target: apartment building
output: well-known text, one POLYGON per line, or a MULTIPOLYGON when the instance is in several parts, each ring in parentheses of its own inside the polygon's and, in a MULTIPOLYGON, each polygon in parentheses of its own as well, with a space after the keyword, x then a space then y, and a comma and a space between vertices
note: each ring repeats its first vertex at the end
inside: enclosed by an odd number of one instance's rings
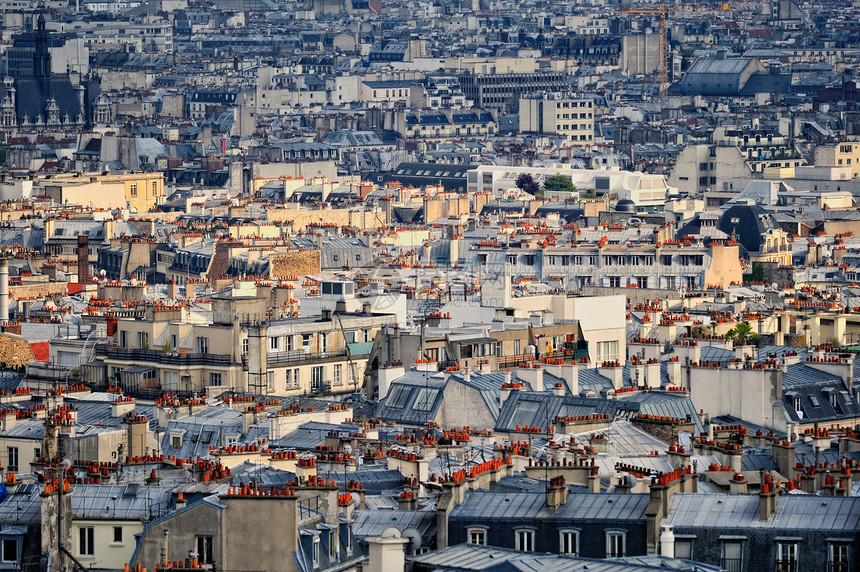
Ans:
POLYGON ((712 244, 708 246, 689 246, 674 240, 663 244, 633 245, 624 244, 586 245, 574 245, 563 247, 526 246, 519 248, 507 248, 490 245, 480 245, 466 254, 466 267, 488 269, 508 266, 512 277, 535 277, 543 281, 557 280, 569 291, 593 285, 615 288, 654 288, 674 290, 680 288, 692 289, 718 284, 724 286, 742 281, 742 272, 737 245, 712 244))
MULTIPOLYGON (((17 187, 24 197, 36 195, 46 195, 58 204, 79 205, 106 209, 115 208, 128 209, 139 213, 148 212, 164 199, 164 172, 133 173, 75 173, 42 175, 32 178, 29 184, 17 187)), ((9 187, 9 192, 17 192, 9 187)))
POLYGON ((837 143, 816 146, 813 152, 813 165, 821 167, 849 167, 851 172, 851 177, 855 179, 860 177, 860 142, 854 141, 841 141, 837 143))
POLYGON ((568 98, 555 94, 537 94, 539 95, 522 97, 519 102, 519 111, 520 131, 531 133, 558 135, 566 137, 569 142, 575 145, 591 145, 594 134, 594 101, 589 98, 568 98))
MULTIPOLYGON (((480 165, 468 173, 468 192, 491 192, 497 195, 501 192, 515 187, 517 178, 524 173, 532 176, 537 183, 542 185, 546 178, 560 174, 569 177, 578 191, 591 192, 598 196, 614 195, 619 199, 629 199, 638 207, 645 210, 662 210, 668 194, 672 189, 663 175, 616 169, 585 169, 566 166, 538 167, 525 167, 480 165)), ((568 198, 559 193, 559 198, 568 198)))
POLYGON ((481 71, 471 72, 462 72, 455 75, 461 87, 466 98, 474 102, 475 106, 484 109, 499 109, 508 112, 516 112, 518 108, 520 99, 523 95, 541 92, 555 92, 567 89, 566 76, 563 72, 548 70, 543 70, 531 72, 512 72, 502 73, 491 71, 483 71, 487 66, 482 66, 481 71))
POLYGON ((396 316, 388 314, 371 314, 368 308, 351 313, 323 309, 322 315, 273 320, 267 311, 270 304, 266 297, 251 295, 235 297, 222 295, 212 297, 213 323, 202 323, 183 306, 156 307, 142 320, 127 318, 117 320, 116 331, 111 344, 100 344, 96 349, 96 356, 104 365, 105 379, 128 392, 176 392, 215 395, 228 391, 249 391, 265 394, 294 395, 355 392, 363 386, 367 358, 377 331, 385 324, 394 324, 396 316))

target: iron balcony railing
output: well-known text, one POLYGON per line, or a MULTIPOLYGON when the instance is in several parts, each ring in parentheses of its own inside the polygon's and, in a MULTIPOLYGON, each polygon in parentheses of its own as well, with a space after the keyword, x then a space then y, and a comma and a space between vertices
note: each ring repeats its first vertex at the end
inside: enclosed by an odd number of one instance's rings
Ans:
POLYGON ((231 359, 229 355, 220 354, 167 352, 158 350, 116 347, 98 345, 95 352, 97 357, 112 359, 154 363, 161 365, 192 366, 227 366, 231 365, 231 359))

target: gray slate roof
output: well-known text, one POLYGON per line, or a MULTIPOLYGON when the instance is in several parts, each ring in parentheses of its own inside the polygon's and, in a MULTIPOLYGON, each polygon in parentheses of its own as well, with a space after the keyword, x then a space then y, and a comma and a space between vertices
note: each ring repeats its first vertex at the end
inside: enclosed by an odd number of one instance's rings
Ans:
POLYGON ((719 529, 728 531, 741 529, 762 528, 789 531, 826 531, 836 533, 856 534, 860 525, 860 497, 830 497, 794 495, 785 495, 778 497, 776 511, 766 520, 759 520, 759 499, 757 495, 734 495, 674 494, 671 500, 667 522, 674 525, 676 529, 719 529))

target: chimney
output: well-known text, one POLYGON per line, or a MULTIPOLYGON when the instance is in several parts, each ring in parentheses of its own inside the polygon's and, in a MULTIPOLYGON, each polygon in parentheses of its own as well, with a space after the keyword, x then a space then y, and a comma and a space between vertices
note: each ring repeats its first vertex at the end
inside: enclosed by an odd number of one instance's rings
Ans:
POLYGON ((760 520, 768 520, 775 511, 776 507, 776 492, 770 490, 772 486, 768 478, 762 485, 761 493, 759 495, 759 516, 760 520))
POLYGON ((518 390, 518 388, 513 387, 511 372, 508 369, 505 374, 505 381, 502 386, 500 390, 499 403, 500 409, 505 402, 510 397, 511 393, 518 390))
POLYGON ((661 365, 657 359, 651 359, 644 365, 644 385, 651 389, 659 389, 662 383, 661 376, 661 365))
POLYGON ((369 562, 362 568, 367 572, 384 572, 404 570, 405 566, 405 546, 410 540, 399 537, 372 537, 365 540, 368 544, 369 562))
POLYGON ((680 361, 676 360, 671 361, 667 362, 667 376, 670 383, 677 386, 681 386, 681 370, 680 361))
POLYGON ((543 370, 540 364, 536 362, 529 362, 533 365, 524 367, 522 366, 517 369, 518 378, 522 381, 530 383, 533 391, 544 391, 543 380, 543 370))
POLYGON ((550 510, 554 510, 565 504, 568 490, 564 477, 560 475, 551 479, 546 490, 546 498, 547 508, 550 510))
POLYGON ((597 466, 592 466, 591 470, 591 474, 588 476, 587 481, 588 493, 601 493, 601 484, 597 466))
POLYGON ((575 362, 571 361, 568 365, 567 363, 561 366, 561 376, 572 396, 579 396, 578 370, 579 368, 575 362))
POLYGON ((674 529, 673 525, 664 523, 660 525, 661 530, 660 539, 660 555, 667 558, 675 558, 675 551, 674 546, 675 540, 674 529))
POLYGON ((730 480, 730 494, 747 494, 749 490, 748 484, 744 475, 740 473, 735 473, 730 480))
POLYGON ((771 445, 771 456, 777 466, 779 473, 789 479, 793 479, 796 474, 796 462, 795 447, 788 441, 782 441, 776 438, 771 445))
POLYGON ((395 365, 397 366, 380 367, 377 374, 378 382, 378 399, 382 399, 386 397, 392 382, 405 374, 405 368, 401 365, 395 365))
POLYGON ((9 319, 9 275, 8 260, 4 258, 5 259, 0 259, 0 323, 6 323, 9 319))
POLYGON ((85 283, 89 282, 89 259, 88 236, 89 235, 83 234, 77 236, 78 282, 81 283, 85 283))
POLYGON ((645 376, 645 366, 640 362, 635 363, 635 364, 631 362, 629 369, 629 373, 631 384, 635 387, 640 387, 646 385, 645 376))
POLYGON ((613 387, 616 391, 622 387, 623 379, 623 368, 621 367, 619 362, 605 362, 605 365, 598 368, 598 373, 601 375, 610 379, 613 387))

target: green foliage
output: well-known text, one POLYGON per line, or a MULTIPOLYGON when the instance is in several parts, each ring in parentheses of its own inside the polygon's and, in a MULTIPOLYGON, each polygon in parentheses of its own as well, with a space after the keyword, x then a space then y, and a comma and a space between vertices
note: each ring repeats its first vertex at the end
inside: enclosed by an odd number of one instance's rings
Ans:
POLYGON ((726 338, 729 339, 735 343, 739 343, 748 342, 753 343, 757 342, 759 338, 758 334, 752 331, 752 327, 746 322, 739 322, 735 327, 726 333, 726 338))
POLYGON ((537 196, 541 191, 540 185, 536 182, 531 174, 527 173, 521 173, 517 178, 515 183, 516 187, 532 195, 537 196))
POLYGON ((764 265, 759 262, 753 262, 752 267, 751 277, 751 281, 756 282, 766 282, 766 277, 764 265))
POLYGON ((544 192, 575 192, 576 188, 569 177, 561 174, 556 174, 545 179, 543 187, 544 192))

